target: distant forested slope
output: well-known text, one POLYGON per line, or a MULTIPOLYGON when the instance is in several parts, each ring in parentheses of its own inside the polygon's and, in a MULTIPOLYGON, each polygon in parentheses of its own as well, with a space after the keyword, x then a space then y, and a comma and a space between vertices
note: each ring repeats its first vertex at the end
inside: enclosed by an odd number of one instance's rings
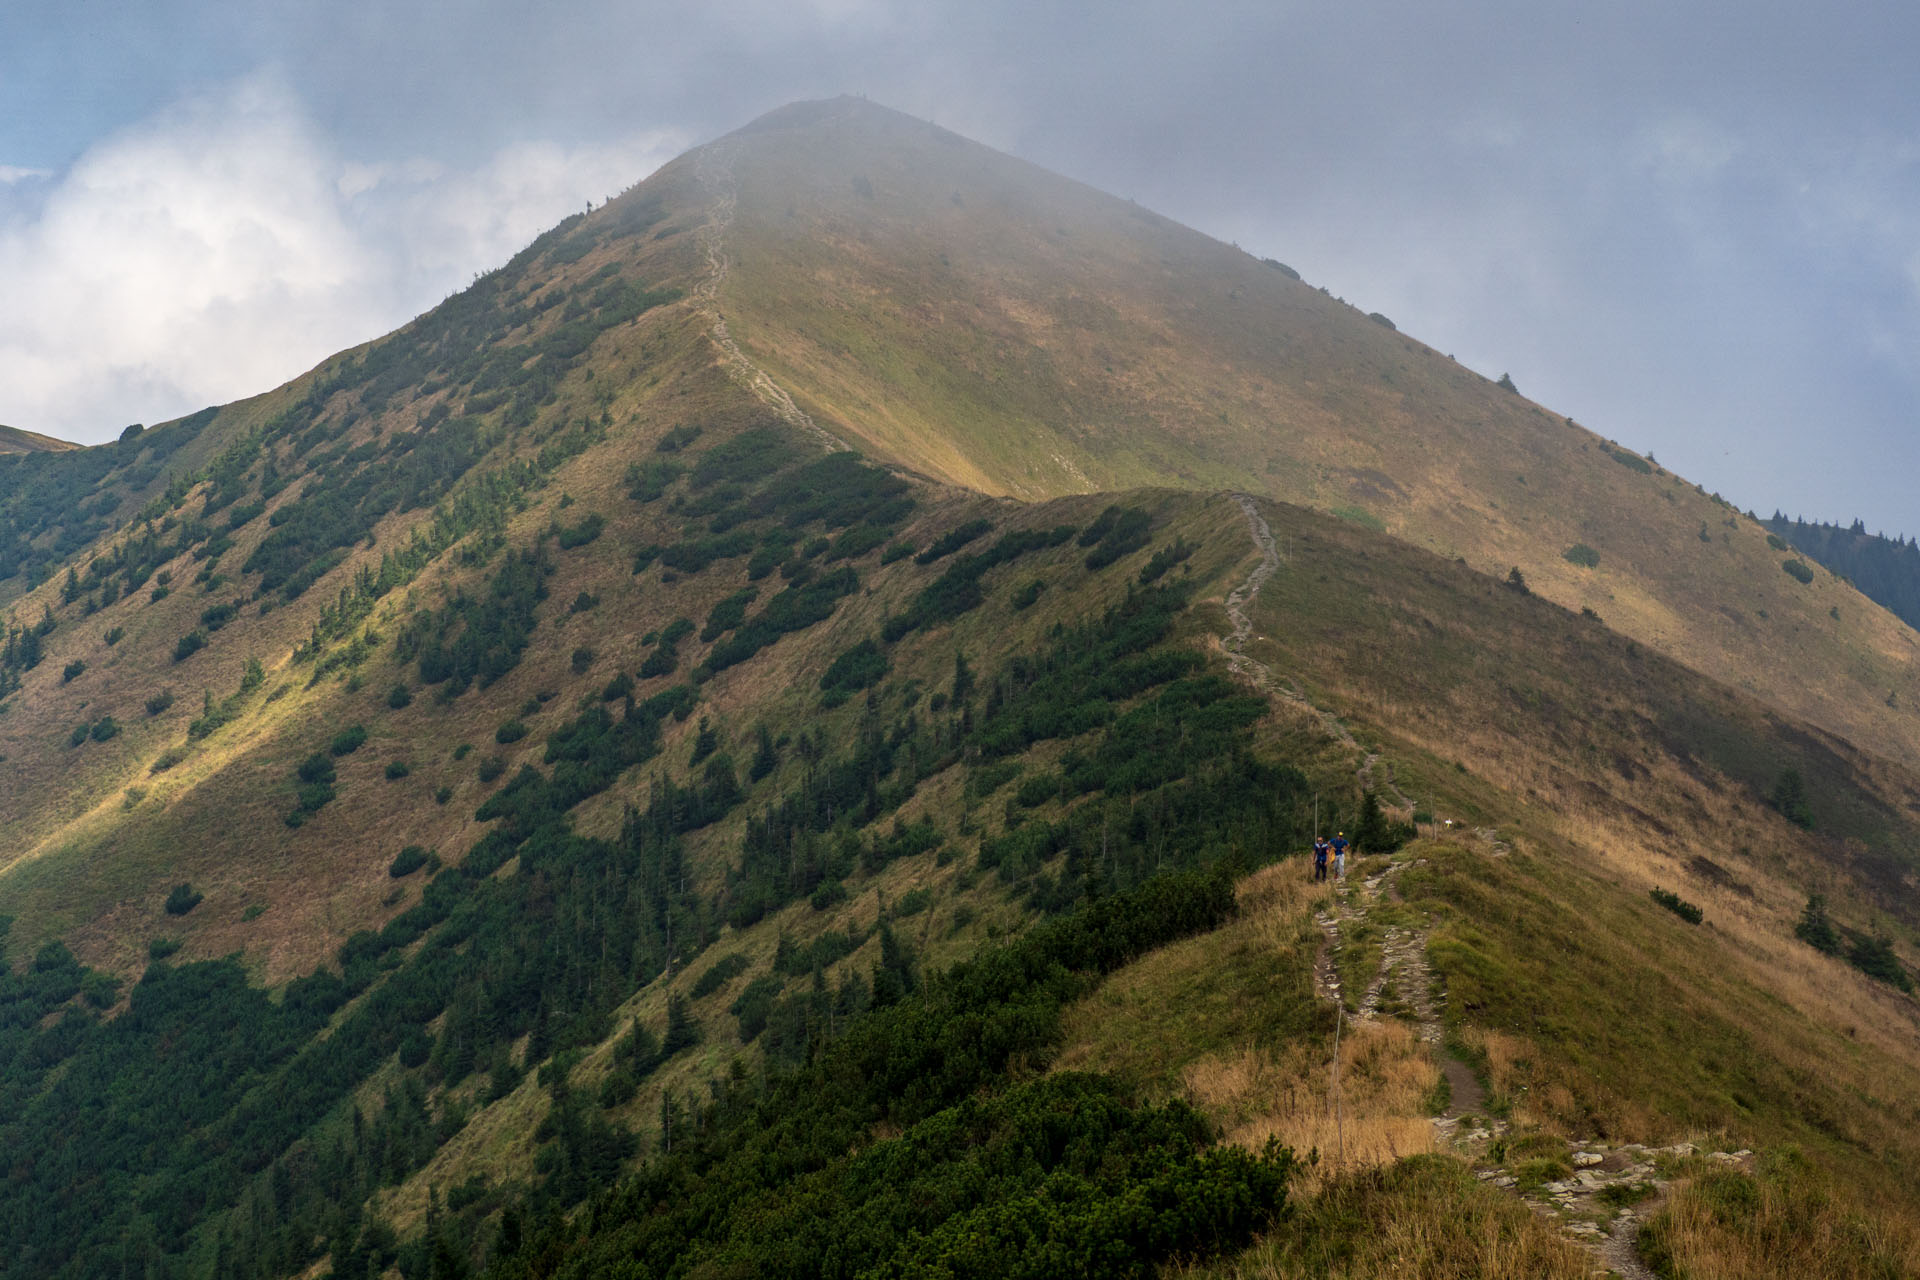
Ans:
POLYGON ((1817 561, 1837 575, 1848 578, 1863 593, 1912 626, 1920 627, 1920 543, 1899 536, 1889 540, 1884 535, 1866 533, 1863 523, 1857 519, 1849 526, 1787 518, 1777 511, 1765 524, 1771 533, 1817 561))

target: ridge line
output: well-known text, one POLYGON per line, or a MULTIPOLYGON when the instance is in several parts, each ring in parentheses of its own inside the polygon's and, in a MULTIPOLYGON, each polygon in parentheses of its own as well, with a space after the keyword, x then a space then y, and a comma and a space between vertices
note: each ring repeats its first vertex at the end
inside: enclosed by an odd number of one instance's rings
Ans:
POLYGON ((709 218, 698 233, 708 263, 705 276, 694 288, 695 305, 711 319, 711 336, 727 363, 729 376, 753 393, 786 422, 810 434, 830 452, 850 450, 850 446, 814 421, 775 379, 746 355, 731 335, 719 305, 719 290, 731 267, 723 246, 723 235, 732 223, 737 205, 737 189, 732 166, 737 143, 729 137, 700 150, 695 164, 697 179, 713 198, 709 218))

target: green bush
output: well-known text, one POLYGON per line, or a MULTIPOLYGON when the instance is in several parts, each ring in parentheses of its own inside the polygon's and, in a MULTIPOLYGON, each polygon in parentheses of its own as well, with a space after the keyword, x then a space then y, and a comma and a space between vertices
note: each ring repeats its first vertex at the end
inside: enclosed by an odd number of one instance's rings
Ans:
POLYGON ((497 755, 493 755, 484 759, 480 764, 477 771, 479 781, 489 783, 497 779, 505 772, 507 765, 505 759, 497 755))
POLYGON ((183 661, 206 646, 208 639, 205 631, 197 629, 181 637, 177 643, 173 655, 173 661, 177 663, 183 661))
POLYGON ((1058 797, 1061 792, 1061 780, 1057 774, 1049 772, 1030 776, 1023 781, 1016 791, 1014 799, 1017 806, 1027 808, 1040 806, 1058 797))
POLYGON ((747 607, 757 598, 759 588, 750 586, 725 597, 713 607, 700 634, 701 642, 711 642, 726 632, 736 629, 745 621, 747 607))
POLYGON ((102 717, 93 724, 90 731, 91 739, 97 742, 107 741, 120 734, 120 727, 111 715, 102 717))
POLYGON ((978 518, 961 525, 938 538, 928 547, 914 557, 916 564, 925 566, 949 555, 993 530, 991 522, 984 518, 978 518))
POLYGON ((302 785, 324 785, 333 783, 337 776, 337 770, 332 757, 325 753, 316 751, 304 759, 296 768, 296 777, 302 785))
POLYGON ((392 760, 385 766, 385 776, 387 780, 392 781, 400 780, 410 776, 411 769, 409 764, 401 760, 392 760))
POLYGON ((1142 586, 1156 582, 1175 566, 1188 560, 1196 549, 1181 537, 1177 536, 1173 544, 1158 549, 1139 573, 1139 580, 1142 586))
POLYGON ((183 882, 173 888, 163 904, 167 915, 182 916, 192 911, 203 899, 203 895, 193 889, 190 883, 183 882))
POLYGON ((657 459, 650 459, 643 463, 630 464, 626 475, 629 497, 638 502, 652 502, 663 496, 666 490, 683 472, 683 468, 673 462, 657 459))
POLYGON ((586 515, 578 524, 570 526, 555 526, 559 547, 564 550, 574 549, 589 544, 598 538, 604 529, 606 522, 604 517, 596 512, 586 515))
POLYGON ((511 719, 497 726, 495 736, 496 742, 503 745, 514 743, 526 737, 528 731, 526 725, 518 719, 511 719))
POLYGON ((88 741, 92 730, 92 722, 82 722, 74 727, 69 736, 68 747, 77 747, 88 741))
POLYGON ((1790 767, 1783 770, 1777 779, 1770 798, 1772 806, 1788 820, 1804 828, 1812 828, 1813 821, 1802 777, 1797 770, 1790 767))
POLYGON ((390 877, 396 879, 404 878, 427 864, 430 852, 420 845, 407 845, 397 854, 390 864, 388 871, 390 877))
POLYGON ((1563 557, 1567 562, 1586 568, 1596 568, 1600 562, 1599 553, 1589 545, 1582 543, 1576 543, 1563 552, 1563 557))
POLYGON ((1787 574, 1803 584, 1810 584, 1814 578, 1813 570, 1803 561, 1797 558, 1793 558, 1782 562, 1782 568, 1787 574))
POLYGON ((124 637, 125 633, 124 627, 116 626, 103 633, 103 641, 110 647, 117 645, 124 637))
POLYGON ((1651 474, 1654 468, 1649 460, 1628 450, 1602 445, 1601 450, 1613 460, 1621 465, 1641 474, 1651 474))
POLYGON ((400 1065, 405 1068, 412 1069, 424 1066, 431 1056, 432 1042, 423 1028, 416 1025, 408 1027, 401 1039, 397 1054, 400 1065))
POLYGON ((633 1072, 623 1066, 610 1072, 603 1082, 598 1097, 600 1106, 604 1109, 612 1109, 625 1104, 638 1093, 639 1083, 633 1072))
POLYGON ((715 993, 735 977, 744 972, 750 967, 750 961, 744 954, 732 953, 718 959, 696 979, 691 989, 692 998, 700 999, 715 993))
POLYGON ((872 638, 866 638, 844 651, 835 658, 819 681, 819 686, 828 696, 830 702, 840 701, 854 693, 872 687, 886 676, 890 668, 888 659, 872 638))
POLYGON ((1650 891, 1650 897, 1659 905, 1691 924, 1699 925, 1704 917, 1700 907, 1681 898, 1672 892, 1656 887, 1650 891))
POLYGON ((1794 929, 1795 937, 1827 955, 1839 956, 1843 951, 1844 941, 1838 929, 1827 914, 1824 896, 1816 894, 1809 897, 1802 914, 1794 929))
POLYGON ((174 704, 175 696, 172 690, 168 689, 149 696, 145 701, 145 708, 148 716, 157 716, 165 712, 174 704))
POLYGON ((1911 993, 1914 988, 1913 982, 1893 951, 1889 940, 1883 937, 1856 936, 1847 957, 1853 966, 1869 976, 1893 986, 1904 992, 1911 993))
POLYGON ((333 757, 342 757, 356 751, 364 744, 368 735, 364 726, 356 724, 341 730, 334 735, 329 744, 328 751, 333 757))
POLYGON ((400 682, 393 685, 387 696, 387 705, 392 709, 398 710, 408 707, 412 700, 412 695, 407 684, 400 682))
POLYGON ((177 939, 167 938, 155 938, 150 940, 148 948, 148 955, 151 960, 158 961, 166 959, 179 951, 181 944, 177 939))
POLYGON ((62 684, 71 682, 85 672, 87 665, 84 661, 76 659, 67 663, 63 669, 62 678, 62 684))
POLYGON ((1106 567, 1127 554, 1146 546, 1151 536, 1152 520, 1151 514, 1141 508, 1110 506, 1078 537, 1079 545, 1093 548, 1085 561, 1087 568, 1096 571, 1106 567))

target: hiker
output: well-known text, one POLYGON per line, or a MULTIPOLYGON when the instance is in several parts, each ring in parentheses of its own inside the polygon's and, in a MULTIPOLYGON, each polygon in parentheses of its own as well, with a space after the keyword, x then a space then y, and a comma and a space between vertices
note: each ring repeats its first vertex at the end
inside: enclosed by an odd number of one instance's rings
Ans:
POLYGON ((1331 847, 1333 852, 1337 878, 1344 880, 1344 867, 1348 844, 1343 832, 1339 832, 1331 843, 1331 847))
POLYGON ((1330 849, 1329 842, 1323 837, 1317 837, 1314 844, 1314 873, 1313 878, 1315 882, 1324 882, 1327 878, 1327 868, 1330 849))

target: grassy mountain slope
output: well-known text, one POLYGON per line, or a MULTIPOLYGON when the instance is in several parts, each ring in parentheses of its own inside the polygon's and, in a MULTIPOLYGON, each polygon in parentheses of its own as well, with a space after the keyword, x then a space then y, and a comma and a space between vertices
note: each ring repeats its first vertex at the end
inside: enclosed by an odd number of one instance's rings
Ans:
POLYGON ((69 442, 41 434, 0 424, 0 453, 60 452, 80 447, 69 442))
POLYGON ((1470 1176, 1429 1123, 1443 1058, 1419 1037, 1431 1025, 1476 1071, 1515 1141, 1704 1139, 1788 1152, 1840 1187, 1824 1225, 1860 1213, 1889 1241, 1910 1240, 1920 1018, 1912 998, 1793 938, 1807 893, 1822 892, 1838 925, 1913 965, 1920 784, 1892 687, 1909 633, 1835 580, 1787 578, 1751 522, 1286 275, 1145 213, 863 103, 781 111, 553 231, 436 311, 273 392, 88 450, 0 461, 0 910, 11 971, 0 977, 0 1150, 17 1155, 0 1225, 23 1275, 389 1275, 814 1274, 948 1266, 1006 1275, 1047 1249, 1112 1248, 1133 1261, 1210 1256, 1255 1275, 1291 1248, 1354 1260, 1366 1215, 1517 1243, 1498 1261, 1528 1274, 1586 1274, 1559 1230, 1470 1176), (1387 927, 1417 934, 1436 1008, 1389 1002, 1353 1041, 1356 1164, 1315 1171, 1263 1154, 1267 1136, 1323 1151, 1331 971, 1355 994, 1389 969, 1387 927), (1381 886, 1336 942, 1294 853, 1319 823, 1358 829, 1366 787, 1387 805, 1381 886), (1649 900, 1658 886, 1705 907, 1691 926, 1649 900), (1284 1174, 1302 1214, 1269 1233, 1284 1174), (1597 568, 1561 559, 1562 540, 1598 549, 1597 568))
POLYGON ((1860 520, 1849 526, 1789 518, 1778 512, 1766 521, 1769 531, 1784 543, 1848 581, 1910 625, 1920 622, 1920 549, 1903 536, 1890 540, 1879 534, 1868 534, 1860 520))
POLYGON ((961 485, 1028 498, 1149 484, 1242 489, 1358 519, 1499 576, 1518 565, 1534 588, 1571 608, 1592 607, 1619 631, 1854 741, 1920 748, 1913 633, 1817 566, 1809 583, 1789 577, 1759 524, 1680 478, 1502 387, 1268 263, 1116 199, 871 104, 847 99, 778 111, 694 158, 715 196, 733 196, 722 303, 735 339, 822 423, 884 456, 961 485), (1598 553, 1594 568, 1564 558, 1576 546, 1598 553))

